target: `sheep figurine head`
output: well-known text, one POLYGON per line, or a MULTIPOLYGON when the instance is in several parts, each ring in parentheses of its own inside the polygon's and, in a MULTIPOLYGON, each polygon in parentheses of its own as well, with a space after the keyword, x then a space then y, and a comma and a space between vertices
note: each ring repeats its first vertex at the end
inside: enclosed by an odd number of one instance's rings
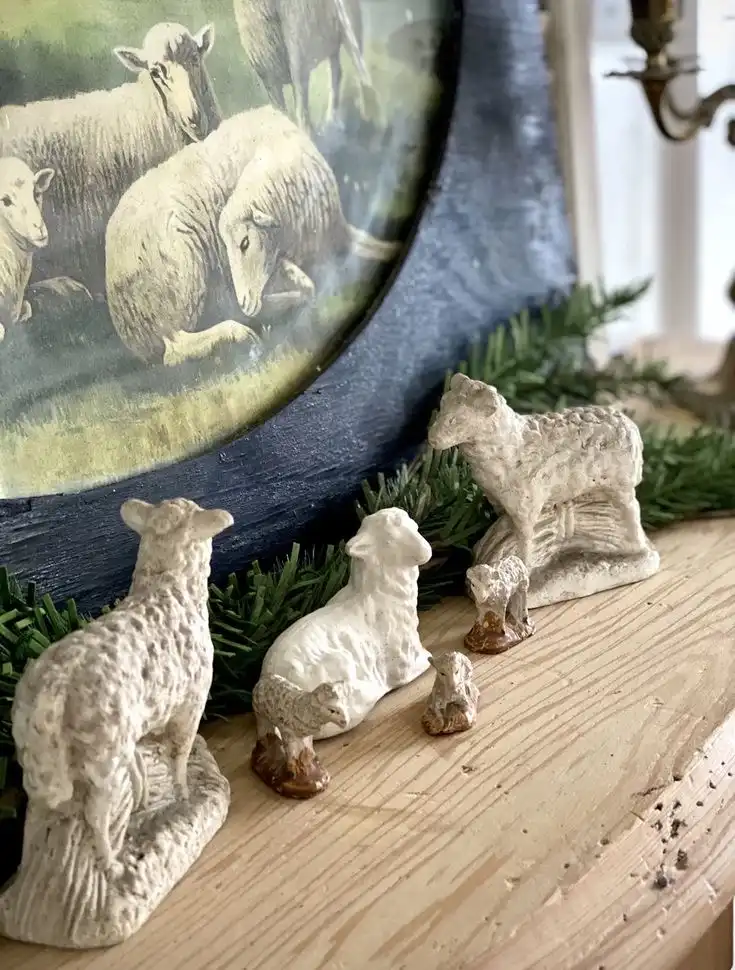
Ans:
POLYGON ((24 161, 14 157, 0 158, 0 227, 4 228, 17 245, 24 251, 29 251, 35 248, 44 248, 48 242, 48 231, 41 209, 42 198, 54 178, 55 170, 51 168, 43 168, 34 173, 24 161))
POLYGON ((333 723, 344 731, 348 725, 348 715, 346 709, 346 700, 343 682, 326 682, 317 686, 312 692, 312 697, 324 715, 324 723, 333 723))
POLYGON ((138 499, 129 499, 121 506, 121 516, 126 525, 140 536, 140 544, 135 572, 152 574, 167 573, 188 567, 205 568, 208 576, 212 547, 212 538, 233 525, 233 516, 225 510, 205 510, 190 500, 179 498, 163 501, 154 505, 138 499))
POLYGON ((450 692, 455 686, 466 683, 472 679, 473 670, 471 662, 468 657, 457 651, 453 651, 429 658, 430 664, 436 671, 438 681, 450 692))
POLYGON ((427 540, 420 534, 417 523, 401 508, 388 508, 369 515, 364 518, 356 535, 346 543, 346 552, 351 558, 361 560, 370 560, 381 566, 409 568, 422 566, 431 559, 432 549, 427 540))
POLYGON ((457 373, 452 377, 447 391, 443 394, 438 411, 433 418, 428 431, 428 442, 434 450, 441 451, 476 440, 482 432, 481 430, 505 404, 505 400, 495 388, 480 381, 471 379, 463 374, 457 373))
POLYGON ((190 141, 200 141, 219 125, 221 117, 209 76, 204 65, 204 59, 210 52, 214 43, 214 25, 208 24, 192 35, 185 26, 174 23, 157 23, 147 32, 142 48, 116 47, 113 51, 118 60, 130 71, 151 80, 169 117, 190 141))

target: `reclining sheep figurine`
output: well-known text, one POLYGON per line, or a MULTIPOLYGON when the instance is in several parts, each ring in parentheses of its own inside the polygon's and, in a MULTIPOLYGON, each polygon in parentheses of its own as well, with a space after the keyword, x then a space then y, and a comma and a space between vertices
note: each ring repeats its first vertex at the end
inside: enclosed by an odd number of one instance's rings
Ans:
POLYGON ((465 647, 479 653, 500 653, 515 645, 533 634, 535 627, 528 614, 527 599, 529 584, 528 570, 518 556, 510 555, 491 565, 479 564, 468 569, 466 575, 468 588, 477 609, 477 619, 465 638, 465 647))
POLYGON ((263 781, 280 794, 296 798, 310 797, 325 789, 330 782, 330 775, 320 764, 314 752, 312 739, 322 728, 331 723, 343 730, 348 725, 341 684, 321 683, 313 691, 305 691, 276 674, 264 674, 253 689, 252 705, 257 727, 257 741, 251 760, 253 769, 263 781))
MULTIPOLYGON (((212 681, 213 649, 208 620, 208 581, 213 537, 233 524, 232 516, 223 510, 205 510, 183 498, 152 505, 133 498, 122 505, 122 520, 140 536, 140 546, 129 595, 114 609, 50 646, 40 657, 28 665, 17 686, 12 709, 13 734, 28 797, 62 813, 72 800, 82 802, 84 816, 93 834, 99 864, 103 871, 114 874, 122 868, 117 858, 121 845, 113 846, 111 818, 118 801, 114 780, 122 764, 133 775, 137 743, 149 735, 159 736, 170 757, 176 799, 188 800, 187 767, 212 681)), ((115 841, 121 844, 127 826, 115 826, 115 841)))
POLYGON ((430 661, 436 672, 435 680, 422 717, 422 726, 429 735, 451 734, 468 730, 473 726, 476 720, 479 692, 472 679, 473 673, 471 661, 463 654, 457 651, 452 651, 437 657, 432 657, 430 661))

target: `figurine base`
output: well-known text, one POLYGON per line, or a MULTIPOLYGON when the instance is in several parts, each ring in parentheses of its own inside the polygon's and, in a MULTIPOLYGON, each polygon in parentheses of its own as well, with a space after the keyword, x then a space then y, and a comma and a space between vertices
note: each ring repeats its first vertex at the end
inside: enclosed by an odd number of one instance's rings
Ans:
POLYGON ((475 722, 475 717, 470 717, 465 710, 453 709, 453 705, 449 704, 446 709, 444 717, 433 717, 429 715, 424 715, 421 722, 424 730, 428 735, 433 736, 449 735, 466 731, 472 728, 475 722))
POLYGON ((0 934, 20 941, 63 948, 98 948, 120 943, 138 931, 172 889, 187 872, 226 819, 230 800, 230 788, 202 738, 197 737, 188 766, 189 800, 174 801, 170 771, 155 741, 138 745, 138 761, 147 778, 147 801, 144 810, 135 804, 135 793, 127 771, 121 774, 120 798, 113 807, 111 833, 126 827, 119 856, 120 872, 105 873, 99 866, 88 826, 82 817, 81 806, 72 802, 68 816, 29 803, 24 835, 23 856, 19 870, 0 894, 0 934))
MULTIPOLYGON (((660 567, 660 557, 642 531, 633 547, 621 523, 617 510, 608 503, 592 498, 545 508, 537 525, 527 604, 531 609, 584 597, 610 589, 644 580, 655 574, 660 567)), ((485 563, 491 565, 505 557, 518 554, 518 540, 509 518, 504 514, 476 545, 473 551, 475 564, 485 563)))
POLYGON ((497 617, 491 614, 486 614, 482 621, 478 619, 464 638, 464 645, 470 652, 493 655, 503 653, 530 637, 535 631, 535 626, 530 619, 524 624, 517 626, 509 622, 505 624, 497 617))
POLYGON ((251 757, 251 766, 256 775, 269 787, 279 795, 295 799, 309 799, 324 791, 328 787, 330 780, 329 772, 322 767, 312 750, 304 749, 299 758, 290 760, 286 758, 280 738, 270 733, 265 739, 257 741, 251 757))
POLYGON ((581 598, 611 589, 648 579, 658 571, 660 566, 660 555, 650 544, 648 549, 636 556, 629 557, 587 553, 583 556, 565 556, 531 576, 528 598, 528 608, 536 608, 581 598))

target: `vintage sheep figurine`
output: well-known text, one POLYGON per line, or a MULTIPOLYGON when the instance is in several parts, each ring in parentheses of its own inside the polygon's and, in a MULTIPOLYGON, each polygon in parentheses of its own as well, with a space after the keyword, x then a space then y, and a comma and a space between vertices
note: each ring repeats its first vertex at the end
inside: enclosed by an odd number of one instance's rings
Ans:
POLYGON ((501 653, 533 634, 535 627, 528 613, 527 598, 529 586, 529 574, 523 562, 516 556, 509 556, 491 565, 479 564, 468 569, 466 574, 467 584, 477 610, 477 619, 465 638, 465 647, 479 653, 501 653))
POLYGON ((49 234, 41 208, 43 198, 56 174, 52 168, 42 168, 34 173, 25 162, 13 157, 0 158, 0 342, 4 338, 7 327, 28 321, 31 316, 31 308, 25 296, 32 269, 33 254, 48 245, 49 234))
POLYGON ((479 697, 479 691, 472 679, 473 673, 471 661, 463 654, 457 651, 452 651, 439 656, 431 657, 430 662, 436 672, 435 680, 422 717, 422 727, 431 736, 451 734, 465 731, 471 728, 476 720, 479 697))
POLYGON ((346 721, 343 726, 330 722, 314 734, 315 740, 336 735, 358 726, 385 694, 414 680, 429 668, 429 655, 419 639, 417 607, 419 567, 429 561, 432 547, 420 534, 417 525, 406 512, 398 508, 388 508, 364 517, 357 534, 346 543, 346 551, 351 560, 350 576, 346 585, 323 607, 296 622, 276 639, 264 658, 261 675, 279 675, 306 692, 323 683, 342 683, 346 721))
POLYGON ((112 89, 79 93, 73 97, 0 107, 0 156, 18 156, 34 170, 51 166, 57 174, 49 194, 46 219, 49 230, 49 246, 34 264, 34 280, 67 275, 85 284, 94 294, 104 291, 104 229, 122 194, 136 179, 190 142, 202 139, 217 126, 222 117, 204 61, 214 42, 214 28, 209 24, 193 35, 181 24, 159 22, 148 31, 141 48, 117 47, 113 53, 126 68, 137 75, 137 80, 112 89))
POLYGON ((140 547, 129 595, 111 611, 55 643, 28 665, 16 688, 12 711, 13 734, 29 800, 62 812, 74 797, 82 799, 84 816, 92 832, 101 870, 116 873, 120 867, 110 831, 110 814, 115 795, 112 781, 120 764, 133 768, 137 743, 147 735, 162 736, 171 762, 176 798, 188 799, 187 766, 212 681, 213 649, 208 620, 208 580, 213 537, 233 524, 229 512, 204 509, 183 498, 154 505, 132 498, 120 508, 123 521, 140 536, 140 547))
POLYGON ((437 451, 456 446, 468 461, 472 476, 501 517, 475 549, 475 559, 486 563, 516 553, 529 571, 533 596, 529 605, 537 606, 644 579, 657 571, 660 559, 643 532, 635 489, 642 479, 643 453, 640 431, 632 420, 614 407, 591 406, 571 408, 555 413, 521 415, 514 412, 495 388, 461 374, 455 374, 442 398, 440 408, 429 427, 428 442, 437 451))
POLYGON ((256 717, 257 741, 251 759, 253 769, 263 781, 280 794, 295 798, 307 798, 324 790, 330 782, 330 775, 321 765, 315 755, 312 738, 331 722, 341 729, 348 727, 341 684, 321 683, 311 691, 302 690, 278 675, 264 674, 253 689, 252 706, 256 717))
POLYGON ((295 118, 302 130, 311 131, 313 127, 309 107, 309 84, 311 73, 324 59, 329 59, 331 81, 326 122, 335 120, 340 111, 342 74, 341 51, 345 48, 357 72, 362 98, 361 111, 366 114, 365 92, 373 92, 372 82, 363 57, 363 36, 360 0, 312 0, 308 3, 283 3, 278 0, 234 0, 234 10, 238 31, 248 64, 261 81, 271 103, 283 112, 287 110, 283 90, 284 85, 292 85, 295 105, 295 118))
POLYGON ((315 286, 301 267, 308 262, 328 259, 339 251, 350 248, 384 261, 393 257, 398 249, 346 225, 333 172, 309 138, 283 113, 269 106, 238 113, 225 121, 200 144, 191 145, 137 181, 123 196, 107 227, 107 299, 113 323, 124 344, 141 359, 172 365, 209 354, 220 343, 251 341, 256 335, 243 319, 257 317, 265 301, 276 311, 310 300, 315 286), (201 327, 204 310, 222 314, 211 326, 201 327), (270 280, 287 291, 264 297, 263 290, 270 280), (221 270, 223 250, 230 265, 221 270))

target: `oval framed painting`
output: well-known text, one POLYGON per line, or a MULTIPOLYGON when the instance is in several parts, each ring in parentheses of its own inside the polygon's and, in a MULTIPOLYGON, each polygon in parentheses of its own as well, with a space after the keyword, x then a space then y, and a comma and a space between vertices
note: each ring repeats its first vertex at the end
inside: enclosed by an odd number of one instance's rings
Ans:
POLYGON ((152 499, 179 494, 232 509, 238 525, 224 541, 215 570, 231 569, 254 555, 273 554, 348 501, 363 476, 408 454, 444 369, 493 321, 569 282, 571 272, 561 187, 555 158, 536 4, 494 0, 146 0, 30 0, 6 10, 0 28, 0 538, 8 566, 92 606, 124 590, 135 547, 116 515, 121 501, 133 493, 152 499), (90 563, 89 542, 101 542, 104 552, 90 563))

